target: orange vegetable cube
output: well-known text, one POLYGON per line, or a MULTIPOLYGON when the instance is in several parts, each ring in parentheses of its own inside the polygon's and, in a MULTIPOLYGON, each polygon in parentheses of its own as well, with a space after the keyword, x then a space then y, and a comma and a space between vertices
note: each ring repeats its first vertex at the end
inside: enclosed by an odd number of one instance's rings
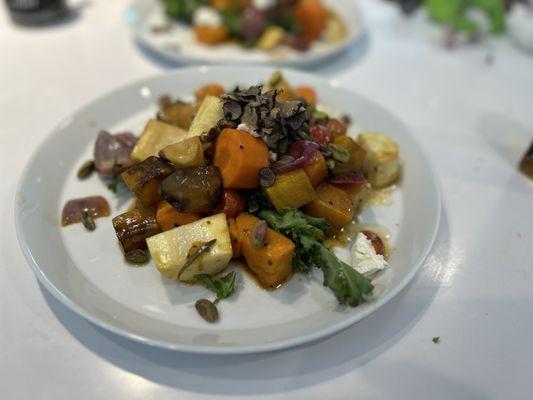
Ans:
POLYGON ((162 231, 167 231, 179 226, 188 224, 196 221, 201 219, 202 215, 198 213, 186 213, 177 211, 172 205, 165 201, 160 201, 162 202, 158 203, 156 215, 156 220, 162 231))
POLYGON ((294 243, 287 238, 268 228, 266 233, 265 242, 263 247, 256 247, 252 235, 254 227, 261 221, 253 215, 247 214, 241 214, 236 221, 238 233, 238 238, 241 244, 242 252, 249 268, 256 276, 261 285, 267 288, 276 288, 290 277, 292 270, 292 260, 295 247, 294 243))
POLYGON ((316 92, 313 88, 309 87, 296 87, 295 90, 297 96, 303 99, 306 103, 311 104, 316 104, 317 102, 317 96, 316 92))
POLYGON ((352 202, 346 192, 332 185, 323 182, 316 190, 316 199, 304 207, 303 211, 309 215, 316 217, 327 219, 331 226, 331 232, 336 232, 352 221, 354 214, 352 202))
POLYGON ((311 183, 314 187, 318 186, 326 178, 328 171, 325 159, 321 152, 317 151, 311 162, 305 166, 303 168, 309 179, 311 183))
POLYGON ((215 152, 213 160, 213 164, 219 168, 222 175, 223 183, 224 188, 233 189, 252 189, 259 186, 259 171, 269 166, 269 153, 268 148, 262 140, 254 137, 246 132, 234 129, 224 129, 217 139, 215 146, 215 152))

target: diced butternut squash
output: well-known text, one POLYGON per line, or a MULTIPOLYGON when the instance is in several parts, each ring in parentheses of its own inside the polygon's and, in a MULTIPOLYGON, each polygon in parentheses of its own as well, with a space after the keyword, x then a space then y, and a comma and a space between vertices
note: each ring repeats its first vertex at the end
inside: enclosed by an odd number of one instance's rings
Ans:
POLYGON ((311 104, 316 104, 317 102, 317 97, 316 92, 313 88, 309 87, 302 86, 300 87, 296 87, 295 90, 296 94, 298 97, 303 99, 306 103, 311 104))
POLYGON ((159 156, 169 161, 178 168, 184 168, 188 167, 201 166, 205 165, 205 161, 202 143, 199 137, 192 137, 170 145, 166 147, 159 152, 159 156))
POLYGON ((216 275, 226 268, 233 254, 230 236, 225 214, 217 214, 186 225, 181 226, 151 237, 147 241, 149 250, 157 268, 161 274, 170 279, 177 280, 178 276, 181 281, 190 282, 195 282, 195 275, 200 274, 216 275), (192 246, 207 242, 216 239, 210 250, 202 254, 179 276, 182 269, 188 257, 192 246))
POLYGON ((218 97, 225 93, 224 87, 218 84, 208 84, 201 87, 195 91, 195 95, 196 99, 198 102, 202 101, 205 97, 209 96, 213 96, 218 97))
POLYGON ((197 40, 202 43, 209 45, 216 45, 221 43, 227 40, 229 36, 229 30, 224 26, 213 26, 195 25, 194 30, 197 40))
POLYGON ((175 228, 179 226, 186 225, 201 219, 202 215, 198 213, 189 213, 179 212, 166 201, 161 201, 157 207, 156 220, 162 231, 167 231, 175 228))
POLYGON ((373 187, 377 188, 381 188, 389 186, 393 184, 398 180, 400 172, 399 153, 398 145, 391 139, 380 133, 361 133, 358 138, 358 144, 368 153, 364 165, 364 172, 366 177, 373 187))
POLYGON ((288 207, 293 208, 298 208, 309 203, 315 199, 316 195, 310 180, 303 169, 298 169, 293 171, 277 175, 274 185, 265 189, 267 196, 278 212, 282 212, 284 208, 288 207))
POLYGON ((112 223, 120 243, 125 253, 135 250, 143 250, 147 248, 146 239, 161 232, 161 230, 156 221, 156 216, 153 209, 136 208, 113 218, 112 223))
POLYGON ((151 156, 157 156, 160 150, 171 144, 181 141, 187 137, 187 131, 174 125, 171 125, 161 121, 150 119, 146 125, 142 134, 137 142, 135 147, 132 152, 131 156, 134 160, 139 162, 144 160, 151 156))
POLYGON ((327 219, 331 226, 331 232, 336 232, 352 221, 354 214, 352 202, 345 191, 326 183, 322 183, 316 190, 316 199, 304 207, 303 211, 309 215, 316 217, 327 219))
POLYGON ((159 158, 151 156, 142 162, 131 167, 122 173, 121 176, 128 187, 142 204, 146 208, 156 204, 162 200, 159 191, 159 186, 162 181, 174 172, 174 168, 159 158))
POLYGON ((201 136, 202 134, 207 133, 214 127, 215 127, 220 120, 224 118, 223 105, 222 100, 217 97, 208 95, 203 100, 192 123, 191 123, 187 137, 201 136))
POLYGON ((325 159, 321 152, 317 151, 311 162, 303 167, 303 168, 309 179, 311 183, 314 187, 318 186, 326 178, 328 171, 325 159))
POLYGON ((259 172, 261 169, 269 166, 269 155, 268 148, 262 140, 255 138, 246 132, 234 129, 224 129, 217 139, 215 146, 215 152, 213 162, 220 170, 222 175, 224 188, 235 189, 252 189, 259 186, 259 172))
POLYGON ((228 221, 228 225, 233 253, 233 259, 237 259, 241 257, 242 255, 242 251, 241 244, 238 238, 238 233, 236 221, 234 218, 229 218, 228 221))
POLYGON ((281 284, 288 279, 292 272, 292 260, 295 247, 294 243, 284 236, 281 235, 271 229, 267 229, 265 240, 265 245, 262 247, 255 247, 252 236, 253 228, 261 221, 257 218, 249 214, 241 214, 236 221, 239 239, 244 257, 250 270, 254 273, 261 285, 267 288, 276 288, 281 284))
POLYGON ((353 172, 362 171, 365 161, 366 155, 366 151, 351 138, 345 135, 338 135, 333 138, 333 144, 338 146, 344 149, 349 153, 350 157, 347 162, 342 162, 336 161, 335 166, 333 173, 336 175, 348 173, 353 172))

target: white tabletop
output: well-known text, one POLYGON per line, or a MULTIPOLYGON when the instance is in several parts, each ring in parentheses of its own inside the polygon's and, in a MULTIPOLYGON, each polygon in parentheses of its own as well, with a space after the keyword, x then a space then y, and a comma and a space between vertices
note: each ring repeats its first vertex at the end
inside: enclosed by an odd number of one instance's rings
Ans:
POLYGON ((107 333, 71 312, 40 287, 22 255, 15 237, 13 215, 15 188, 21 168, 45 136, 64 117, 93 98, 129 81, 170 68, 147 57, 132 43, 122 18, 126 1, 91 0, 74 20, 53 28, 25 29, 12 25, 3 9, 0 13, 0 317, 0 399, 158 399, 182 398, 349 399, 472 399, 531 398, 533 361, 533 183, 517 172, 517 164, 533 137, 533 58, 515 49, 504 37, 478 46, 447 51, 439 47, 424 21, 405 21, 389 6, 375 0, 360 0, 370 30, 366 41, 328 67, 316 68, 315 73, 334 79, 380 103, 404 120, 429 154, 439 176, 444 199, 443 216, 437 242, 421 273, 405 291, 375 314, 350 329, 319 343, 279 353, 231 357, 194 356, 151 348, 107 333), (485 60, 488 53, 495 59, 492 65, 485 60), (442 343, 431 342, 436 335, 442 343))

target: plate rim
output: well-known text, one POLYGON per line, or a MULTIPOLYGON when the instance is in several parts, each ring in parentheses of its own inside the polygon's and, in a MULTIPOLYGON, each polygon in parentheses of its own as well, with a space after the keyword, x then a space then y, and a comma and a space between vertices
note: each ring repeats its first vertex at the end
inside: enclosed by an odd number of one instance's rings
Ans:
POLYGON ((317 65, 327 60, 344 53, 363 39, 367 33, 365 19, 361 11, 359 6, 355 0, 343 0, 351 2, 357 11, 357 17, 359 24, 359 28, 356 32, 351 32, 343 43, 322 53, 309 54, 308 52, 298 57, 283 60, 269 59, 262 61, 248 61, 244 60, 223 62, 222 60, 210 60, 200 56, 182 55, 174 55, 156 46, 154 46, 139 33, 132 21, 128 21, 127 14, 135 10, 136 4, 139 0, 129 0, 123 12, 125 22, 128 27, 130 38, 145 49, 171 63, 184 66, 203 65, 207 64, 212 66, 219 65, 261 66, 275 66, 294 68, 317 65))
MULTIPOLYGON (((422 159, 427 167, 436 201, 435 208, 437 212, 433 217, 433 229, 424 249, 420 252, 416 263, 399 283, 382 297, 378 298, 373 306, 338 323, 297 337, 258 345, 234 346, 218 346, 179 344, 162 340, 148 338, 110 324, 92 315, 65 295, 50 281, 33 256, 30 248, 25 239, 21 222, 19 196, 28 177, 32 163, 46 141, 60 130, 61 126, 67 121, 74 119, 83 110, 99 102, 104 98, 126 89, 141 86, 146 86, 151 80, 174 76, 184 73, 194 73, 206 74, 213 70, 232 70, 235 66, 223 65, 204 65, 200 66, 191 66, 162 73, 153 74, 113 88, 71 112, 50 130, 44 136, 27 161, 19 176, 14 198, 14 218, 16 235, 19 246, 27 262, 42 285, 60 302, 68 308, 95 325, 119 336, 152 346, 186 353, 220 355, 265 353, 297 347, 329 337, 346 329, 361 321, 371 314, 377 311, 403 291, 418 273, 429 255, 436 241, 442 217, 442 193, 436 172, 419 141, 407 130, 408 135, 419 148, 422 159)), ((302 78, 320 80, 334 90, 339 90, 338 86, 329 79, 324 79, 313 74, 289 68, 282 68, 283 72, 299 74, 302 78)), ((244 65, 239 69, 253 69, 267 74, 273 70, 274 66, 244 65)), ((355 94, 371 104, 375 104, 393 116, 398 119, 395 114, 390 112, 384 107, 349 88, 342 88, 355 94)))

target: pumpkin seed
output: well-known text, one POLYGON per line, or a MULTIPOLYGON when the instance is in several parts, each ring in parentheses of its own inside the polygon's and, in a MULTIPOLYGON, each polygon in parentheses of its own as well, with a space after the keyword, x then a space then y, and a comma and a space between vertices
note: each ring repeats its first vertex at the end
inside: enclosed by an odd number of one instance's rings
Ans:
POLYGON ((257 223, 256 223, 252 231, 252 239, 254 247, 259 248, 261 248, 265 246, 265 241, 268 227, 265 221, 261 221, 257 223))
POLYGON ((149 259, 149 255, 147 250, 136 249, 129 252, 125 254, 125 257, 128 262, 132 264, 138 265, 142 265, 147 263, 149 259))
POLYGON ((77 177, 80 179, 85 179, 87 178, 94 172, 95 168, 95 164, 93 160, 88 160, 82 164, 77 173, 77 177))
POLYGON ((332 144, 329 145, 329 151, 330 149, 333 158, 337 161, 342 162, 344 163, 349 161, 350 157, 350 153, 345 149, 339 146, 332 144))
POLYGON ((214 303, 206 299, 200 299, 195 303, 195 307, 197 311, 204 320, 210 323, 214 323, 218 320, 219 316, 217 308, 214 303))
POLYGON ((90 231, 95 231, 96 227, 94 220, 88 209, 85 209, 81 211, 81 220, 85 228, 90 231))
POLYGON ((266 188, 270 187, 275 184, 276 176, 275 174, 271 168, 262 168, 259 173, 259 178, 261 187, 266 188))

